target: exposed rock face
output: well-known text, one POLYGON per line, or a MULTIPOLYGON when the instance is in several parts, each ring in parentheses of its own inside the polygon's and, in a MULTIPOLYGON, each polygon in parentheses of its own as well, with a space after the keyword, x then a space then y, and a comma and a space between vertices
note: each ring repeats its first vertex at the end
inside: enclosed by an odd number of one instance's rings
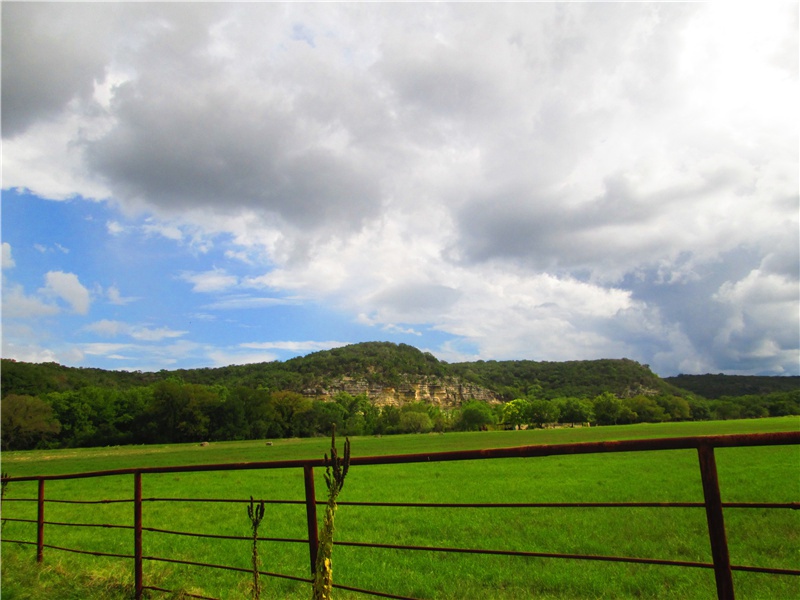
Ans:
POLYGON ((467 401, 474 399, 495 403, 500 402, 499 396, 490 390, 471 384, 464 383, 455 378, 437 379, 423 378, 418 381, 406 381, 391 387, 386 384, 369 382, 365 379, 344 377, 325 388, 309 389, 304 390, 303 394, 309 397, 322 400, 331 400, 336 393, 345 392, 354 396, 364 394, 377 406, 389 405, 401 406, 407 403, 424 402, 444 408, 455 408, 467 401))

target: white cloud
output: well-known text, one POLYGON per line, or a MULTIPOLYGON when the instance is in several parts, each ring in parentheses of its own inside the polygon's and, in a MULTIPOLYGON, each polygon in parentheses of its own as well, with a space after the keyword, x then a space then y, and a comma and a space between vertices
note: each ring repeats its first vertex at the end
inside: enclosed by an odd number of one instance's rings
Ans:
POLYGON ((714 340, 718 351, 733 357, 744 366, 752 366, 761 363, 774 364, 776 356, 781 358, 780 363, 787 365, 800 364, 800 355, 797 344, 800 333, 800 314, 797 309, 800 298, 800 288, 796 279, 790 279, 781 275, 765 273, 756 268, 740 281, 723 283, 714 298, 727 313, 726 322, 714 340))
POLYGON ((60 312, 59 307, 45 302, 39 298, 25 295, 22 286, 13 284, 6 284, 4 281, 2 299, 2 311, 3 319, 24 319, 55 315, 60 312))
POLYGON ((221 349, 212 351, 208 353, 208 358, 212 360, 215 366, 241 365, 275 361, 279 358, 276 354, 267 352, 247 352, 224 350, 221 349))
POLYGON ((236 295, 224 297, 214 302, 205 305, 201 308, 208 310, 227 310, 254 309, 265 308, 282 305, 300 304, 301 300, 297 298, 258 297, 246 295, 236 295))
POLYGON ((81 346, 82 351, 86 354, 96 356, 106 356, 114 354, 118 354, 132 348, 130 344, 108 343, 88 343, 81 346))
POLYGON ((109 234, 114 236, 119 235, 127 229, 117 221, 109 221, 106 223, 106 227, 109 234))
POLYGON ((14 268, 15 262, 12 257, 12 250, 10 244, 6 242, 2 242, 2 269, 4 270, 14 268))
POLYGON ((173 330, 167 327, 157 328, 136 327, 131 330, 130 335, 135 339, 143 341, 149 341, 154 342, 169 339, 181 337, 187 334, 189 332, 173 330))
POLYGON ((84 315, 88 313, 91 301, 89 292, 79 281, 77 275, 60 271, 50 271, 45 276, 45 286, 39 292, 49 296, 55 296, 63 300, 68 303, 74 312, 84 315))
POLYGON ((48 348, 43 348, 31 344, 27 344, 19 346, 15 344, 8 344, 4 339, 3 344, 3 358, 11 358, 18 361, 36 363, 55 362, 59 362, 59 358, 56 352, 48 348))
POLYGON ((103 319, 103 320, 92 323, 84 327, 85 330, 106 337, 115 337, 119 335, 128 333, 130 331, 130 327, 128 324, 118 321, 103 319))
POLYGON ((183 272, 180 278, 193 284, 193 292, 203 293, 224 291, 232 287, 236 287, 239 281, 237 276, 227 274, 224 269, 215 268, 209 271, 198 273, 183 272))
POLYGON ((167 327, 156 328, 152 328, 139 325, 133 325, 119 321, 103 319, 103 320, 92 323, 84 327, 85 330, 105 337, 116 337, 122 335, 128 336, 136 340, 150 342, 158 342, 163 340, 181 337, 189 332, 173 330, 167 327))
POLYGON ((123 297, 119 289, 115 286, 111 286, 106 290, 106 294, 110 303, 116 305, 123 306, 136 301, 140 299, 137 297, 123 297))
POLYGON ((240 347, 251 349, 271 349, 302 353, 312 352, 345 346, 349 342, 329 341, 272 341, 270 342, 252 342, 240 344, 240 347))
POLYGON ((142 226, 143 231, 148 234, 156 234, 174 241, 182 241, 184 237, 183 231, 178 227, 174 225, 154 222, 150 222, 142 226))

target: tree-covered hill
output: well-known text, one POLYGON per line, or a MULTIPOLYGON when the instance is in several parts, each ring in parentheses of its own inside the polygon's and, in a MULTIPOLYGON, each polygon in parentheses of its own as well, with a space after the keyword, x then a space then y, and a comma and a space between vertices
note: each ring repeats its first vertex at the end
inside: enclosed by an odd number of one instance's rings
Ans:
MULTIPOLYGON (((647 366, 628 359, 556 362, 516 361, 481 361, 449 364, 411 346, 372 341, 319 352, 281 362, 148 373, 65 367, 54 363, 36 364, 2 360, 1 446, 3 450, 153 443, 189 442, 331 435, 334 426, 346 435, 406 433, 585 423, 601 425, 667 421, 752 418, 800 414, 800 378, 782 378, 776 385, 790 384, 790 390, 754 395, 752 389, 773 390, 761 377, 757 387, 725 388, 725 398, 707 400, 657 377, 647 366)), ((737 378, 730 381, 751 384, 754 380, 737 378)))
POLYGON ((663 380, 668 383, 708 399, 716 399, 726 397, 737 397, 751 395, 764 395, 779 392, 790 392, 800 389, 800 376, 750 376, 715 374, 693 375, 682 374, 674 377, 668 377, 663 380))
POLYGON ((511 361, 483 361, 449 364, 452 372, 471 382, 487 387, 499 393, 507 400, 533 393, 546 398, 567 397, 593 397, 605 392, 610 392, 619 397, 629 397, 641 394, 648 395, 665 394, 685 396, 687 392, 667 383, 652 372, 649 367, 628 359, 603 359, 597 360, 554 362, 540 362, 527 360, 511 361))
POLYGON ((118 389, 148 385, 175 376, 188 383, 302 392, 312 388, 324 388, 343 378, 358 380, 387 387, 396 387, 403 383, 449 379, 479 386, 489 390, 506 400, 532 393, 545 398, 570 396, 592 397, 607 391, 620 397, 658 393, 682 396, 687 394, 661 379, 645 366, 629 359, 560 362, 512 361, 481 361, 449 364, 409 345, 384 342, 366 342, 318 352, 284 361, 212 368, 187 369, 149 373, 66 367, 54 363, 34 364, 2 359, 2 394, 23 394, 35 396, 78 389, 89 386, 118 389))

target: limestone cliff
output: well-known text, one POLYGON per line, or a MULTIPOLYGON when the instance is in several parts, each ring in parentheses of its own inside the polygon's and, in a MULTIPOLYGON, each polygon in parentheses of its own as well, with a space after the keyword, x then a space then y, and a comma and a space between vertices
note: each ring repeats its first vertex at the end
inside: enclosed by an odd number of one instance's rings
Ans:
POLYGON ((390 405, 400 406, 407 403, 420 402, 430 403, 443 408, 455 408, 467 401, 473 399, 496 403, 501 401, 496 393, 476 385, 462 382, 459 378, 442 378, 422 377, 415 379, 408 378, 401 383, 391 386, 384 384, 372 382, 362 378, 342 377, 330 382, 326 387, 310 388, 302 391, 305 396, 316 399, 331 400, 337 393, 344 392, 353 395, 364 394, 377 406, 390 405))

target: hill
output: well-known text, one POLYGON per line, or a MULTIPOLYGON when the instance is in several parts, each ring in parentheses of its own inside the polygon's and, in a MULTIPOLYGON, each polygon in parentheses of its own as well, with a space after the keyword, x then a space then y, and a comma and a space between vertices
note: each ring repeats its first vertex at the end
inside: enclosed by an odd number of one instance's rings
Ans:
POLYGON ((718 374, 690 375, 681 375, 665 378, 665 382, 709 399, 716 399, 726 397, 738 397, 752 395, 765 395, 780 392, 790 392, 800 389, 800 376, 747 376, 718 374))
POLYGON ((2 433, 0 445, 4 451, 37 448, 260 439, 330 435, 334 427, 346 435, 375 435, 506 427, 585 423, 602 425, 666 421, 751 418, 800 414, 800 390, 706 400, 661 379, 646 366, 627 359, 555 362, 517 361, 480 361, 449 364, 411 346, 372 341, 319 352, 281 362, 145 373, 67 367, 53 363, 37 364, 2 360, 2 433))
POLYGON ((2 394, 22 394, 38 396, 51 392, 69 391, 89 386, 117 389, 127 389, 177 377, 187 383, 294 391, 310 397, 325 398, 341 391, 353 394, 364 393, 371 397, 394 395, 397 404, 404 399, 429 400, 438 397, 459 401, 471 397, 489 400, 509 400, 532 393, 547 398, 570 396, 593 397, 607 391, 621 397, 663 394, 686 396, 687 392, 658 377, 645 365, 626 359, 557 362, 517 361, 480 361, 449 364, 409 345, 384 342, 366 342, 318 352, 284 361, 212 368, 187 369, 149 373, 66 367, 54 363, 34 364, 2 359, 2 394))

